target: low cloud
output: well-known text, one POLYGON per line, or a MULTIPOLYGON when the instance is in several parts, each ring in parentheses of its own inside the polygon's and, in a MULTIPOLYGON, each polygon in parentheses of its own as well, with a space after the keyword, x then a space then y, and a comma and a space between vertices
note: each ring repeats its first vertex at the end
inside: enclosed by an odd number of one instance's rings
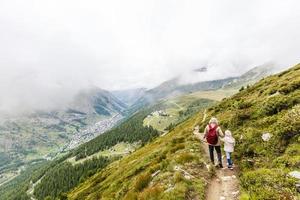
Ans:
MULTIPOLYGON (((231 0, 219 1, 201 1, 197 0, 185 1, 168 0, 164 1, 123 0, 103 1, 90 0, 86 1, 66 0, 40 1, 2 0, 0 4, 0 93, 0 110, 7 112, 16 112, 21 110, 50 109, 65 106, 80 89, 96 86, 110 90, 140 87, 154 87, 163 81, 182 74, 189 74, 193 69, 205 66, 209 67, 209 79, 222 78, 239 75, 253 67, 271 61, 282 67, 287 67, 299 62, 300 42, 300 14, 299 10, 300 4, 298 0, 276 1, 256 0, 247 2, 231 0)), ((186 77, 185 81, 204 80, 204 76, 193 78, 186 77)))

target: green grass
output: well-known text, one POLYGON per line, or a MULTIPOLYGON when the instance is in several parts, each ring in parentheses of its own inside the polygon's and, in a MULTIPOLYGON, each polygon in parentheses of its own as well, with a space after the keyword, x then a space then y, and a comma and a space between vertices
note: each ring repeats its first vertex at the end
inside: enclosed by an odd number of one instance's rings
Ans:
MULTIPOLYGON (((297 198, 294 178, 287 176, 290 171, 299 169, 300 123, 300 86, 300 64, 285 73, 268 77, 236 94, 229 98, 225 98, 219 104, 207 109, 207 119, 202 123, 202 116, 198 113, 183 123, 179 124, 167 134, 146 145, 127 157, 113 163, 90 179, 80 185, 68 194, 68 198, 73 199, 181 199, 205 198, 205 179, 209 179, 212 174, 205 169, 202 152, 199 142, 192 136, 192 128, 198 123, 202 131, 212 115, 219 119, 222 128, 231 130, 237 141, 236 151, 233 156, 240 169, 239 176, 242 189, 241 199, 284 199, 291 200, 297 198), (181 172, 175 170, 178 166, 192 174, 195 178, 190 180, 186 179, 181 172), (271 133, 272 137, 269 142, 264 142, 261 137, 265 132, 271 133)), ((186 102, 188 97, 183 98, 186 102)), ((205 95, 209 95, 208 91, 205 95)))
POLYGON ((208 174, 204 164, 202 154, 204 153, 201 149, 199 141, 195 137, 191 131, 194 126, 194 122, 203 116, 197 114, 196 116, 177 126, 174 130, 139 149, 128 156, 111 164, 97 174, 80 185, 68 194, 69 199, 184 199, 188 196, 204 199, 205 189, 205 182, 204 180, 208 178, 208 174), (182 178, 174 177, 174 174, 182 173, 176 170, 175 166, 182 168, 194 176, 193 180, 188 180, 182 176, 182 178))
POLYGON ((162 110, 169 115, 165 116, 150 115, 144 119, 144 126, 151 126, 156 129, 162 132, 166 131, 167 127, 171 124, 176 124, 181 121, 182 121, 192 115, 197 111, 205 107, 208 107, 208 104, 212 105, 215 101, 219 101, 224 98, 232 94, 238 92, 235 90, 218 90, 214 91, 205 91, 197 92, 168 99, 164 100, 159 103, 162 110), (188 114, 186 111, 190 111, 188 114), (185 116, 183 113, 187 113, 185 116))
POLYGON ((234 154, 234 159, 239 163, 241 184, 244 190, 243 199, 247 199, 247 195, 250 199, 293 199, 296 194, 295 181, 288 176, 289 171, 299 170, 300 164, 300 104, 300 63, 298 65, 285 72, 265 78, 257 83, 232 96, 232 97, 224 100, 217 105, 209 109, 207 113, 207 119, 204 124, 199 121, 202 130, 206 124, 212 115, 218 118, 223 129, 230 129, 237 141, 236 150, 234 154), (264 142, 261 137, 265 133, 273 134, 271 138, 268 142, 264 142))
POLYGON ((124 156, 129 154, 134 151, 142 145, 139 143, 129 143, 121 142, 110 148, 102 151, 100 151, 90 156, 85 157, 87 158, 80 159, 76 161, 76 156, 72 157, 67 159, 67 161, 72 163, 73 165, 77 164, 82 163, 87 160, 90 160, 94 158, 101 157, 99 156, 106 157, 113 157, 124 156))

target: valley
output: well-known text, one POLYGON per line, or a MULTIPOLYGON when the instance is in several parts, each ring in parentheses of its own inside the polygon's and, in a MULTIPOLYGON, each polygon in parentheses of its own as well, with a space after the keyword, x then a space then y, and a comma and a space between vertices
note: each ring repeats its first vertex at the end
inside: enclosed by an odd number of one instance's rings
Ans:
POLYGON ((115 125, 123 118, 122 115, 118 114, 117 114, 107 119, 105 119, 95 123, 95 124, 88 126, 83 130, 80 131, 71 137, 70 141, 67 145, 63 147, 61 152, 69 151, 70 150, 74 148, 75 148, 81 144, 85 143, 89 141, 99 135, 110 129, 115 125))
MULTIPOLYGON (((279 92, 288 92, 285 98, 293 106, 297 104, 297 78, 298 68, 294 67, 290 71, 274 76, 283 81, 281 88, 273 92, 272 77, 264 78, 260 82, 245 87, 238 92, 237 84, 231 87, 218 84, 214 90, 200 90, 193 92, 189 90, 177 95, 173 95, 158 99, 152 103, 139 96, 146 91, 140 90, 136 93, 139 98, 133 106, 106 115, 101 106, 96 106, 97 110, 91 112, 91 106, 85 106, 85 113, 91 113, 87 116, 94 116, 78 122, 84 125, 69 137, 69 141, 59 148, 58 154, 53 153, 41 162, 33 162, 15 178, 0 187, 0 198, 7 198, 15 200, 32 198, 33 199, 97 199, 101 198, 108 199, 170 199, 174 198, 181 199, 205 199, 208 185, 214 176, 222 177, 229 173, 220 173, 215 167, 210 166, 202 146, 197 138, 193 133, 194 127, 198 127, 202 130, 211 116, 216 116, 221 120, 221 125, 224 129, 229 128, 233 131, 236 138, 256 138, 254 144, 243 140, 239 145, 235 154, 241 173, 250 174, 247 178, 244 174, 233 174, 240 180, 242 189, 238 192, 243 198, 258 197, 260 192, 264 195, 268 195, 265 190, 260 190, 256 188, 247 188, 247 183, 253 174, 253 163, 249 161, 255 156, 256 162, 260 162, 259 166, 268 164, 260 160, 260 150, 264 154, 259 142, 259 136, 253 130, 252 123, 257 123, 255 127, 259 128, 263 122, 254 117, 258 115, 264 117, 266 113, 257 111, 264 107, 269 114, 269 108, 263 99, 269 99, 279 92), (248 112, 254 112, 253 118, 248 116, 248 112), (285 79, 293 79, 291 83, 284 82, 285 79), (101 111, 103 116, 94 114, 101 111), (241 131, 240 127, 244 128, 247 132, 241 131), (253 99, 251 103, 245 98, 253 99), (271 97, 265 98, 270 93, 271 97)), ((279 178, 282 191, 286 192, 294 182, 288 178, 289 183, 284 184, 285 179, 279 178)), ((287 147, 282 146, 281 154, 285 148, 297 148, 297 142, 290 141, 287 147)), ((87 115, 80 110, 76 111, 72 110, 73 114, 80 118, 87 115)), ((277 117, 277 113, 284 115, 285 109, 290 109, 290 107, 277 111, 277 106, 273 118, 277 117)), ((283 167, 284 173, 296 169, 292 167, 283 167)), ((277 144, 286 139, 280 137, 276 137, 277 144)), ((289 197, 295 196, 295 189, 288 193, 289 197)), ((249 76, 245 81, 239 80, 244 84, 249 84, 249 76)), ((277 170, 266 172, 277 175, 277 170)), ((290 157, 292 162, 297 162, 297 158, 290 157)), ((282 195, 281 191, 276 191, 274 195, 282 195)), ((266 120, 272 120, 267 113, 266 120)), ((129 105, 132 98, 126 100, 129 105)), ((124 98, 124 93, 117 93, 124 98)), ((230 194, 237 191, 228 190, 230 194)), ((119 105, 124 105, 116 100, 119 105)), ((102 102, 99 98, 98 103, 102 102)))
POLYGON ((27 167, 36 163, 42 163, 49 160, 52 160, 58 156, 62 155, 81 144, 90 140, 113 127, 124 117, 122 113, 127 107, 105 90, 94 88, 93 89, 82 91, 75 96, 73 102, 70 103, 69 108, 48 112, 44 112, 40 111, 30 114, 1 119, 0 124, 0 184, 2 185, 8 182, 22 173, 27 167))

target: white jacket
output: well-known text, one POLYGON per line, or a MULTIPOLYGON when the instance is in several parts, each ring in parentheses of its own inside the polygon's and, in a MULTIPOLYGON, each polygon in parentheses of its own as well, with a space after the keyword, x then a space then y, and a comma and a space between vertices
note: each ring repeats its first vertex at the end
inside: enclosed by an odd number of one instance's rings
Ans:
POLYGON ((232 136, 225 135, 224 140, 223 138, 224 144, 224 151, 227 152, 234 152, 235 140, 232 136))

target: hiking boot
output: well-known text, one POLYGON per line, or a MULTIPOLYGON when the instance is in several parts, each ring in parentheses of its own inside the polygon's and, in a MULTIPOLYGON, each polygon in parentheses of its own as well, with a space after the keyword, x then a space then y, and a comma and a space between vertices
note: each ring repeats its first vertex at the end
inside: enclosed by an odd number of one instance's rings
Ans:
POLYGON ((217 165, 221 168, 223 168, 223 167, 222 163, 220 163, 217 165))

